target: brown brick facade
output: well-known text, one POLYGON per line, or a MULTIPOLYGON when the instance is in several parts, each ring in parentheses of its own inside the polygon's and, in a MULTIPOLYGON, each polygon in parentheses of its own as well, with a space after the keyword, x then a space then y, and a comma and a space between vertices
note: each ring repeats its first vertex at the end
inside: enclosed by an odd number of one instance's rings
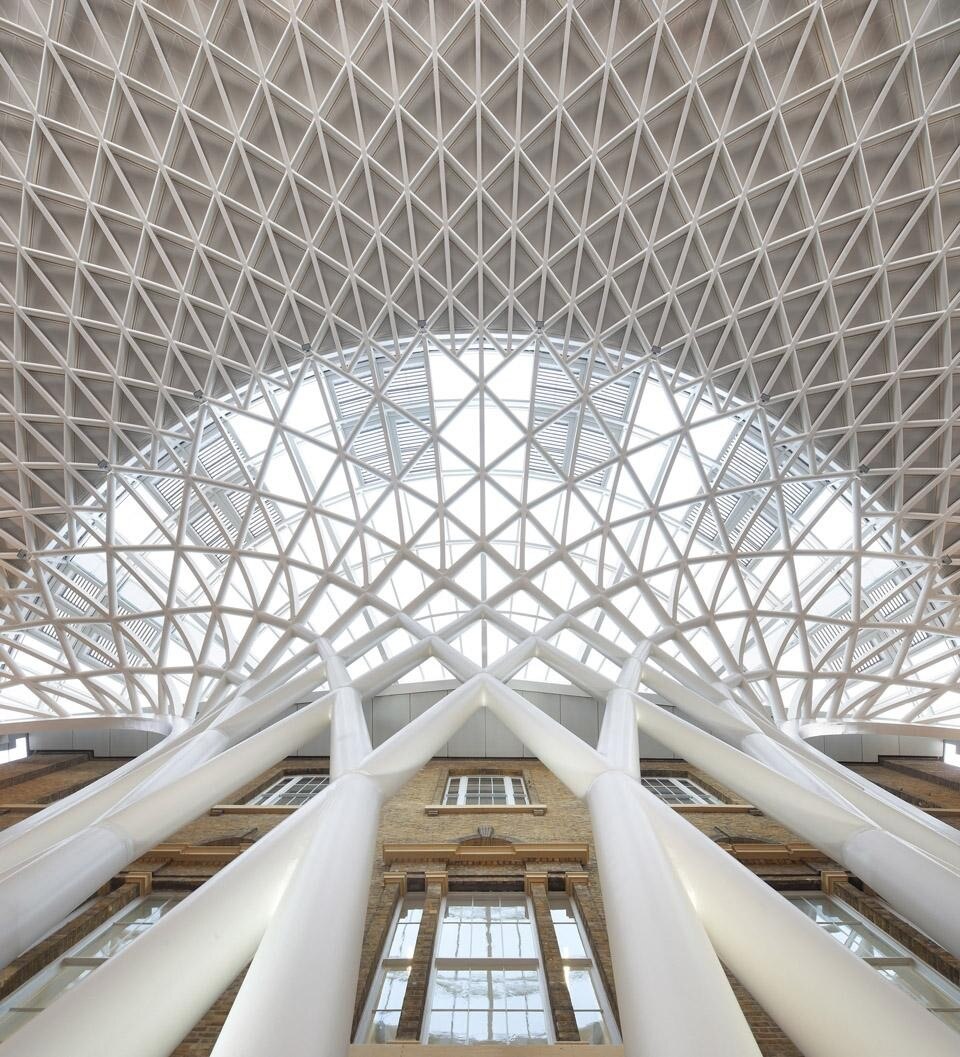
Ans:
POLYGON ((570 998, 564 979, 563 965, 560 951, 552 921, 545 874, 528 879, 527 888, 533 908, 551 1011, 556 1042, 580 1042, 580 1036, 570 998))
MULTIPOLYGON (((432 761, 383 807, 354 1012, 358 1024, 404 884, 425 892, 425 915, 401 1022, 401 1037, 413 1044, 419 1036, 442 888, 527 890, 533 901, 558 1042, 578 1038, 563 979, 559 951, 549 922, 548 891, 565 887, 575 901, 590 938, 597 966, 614 1010, 616 998, 603 906, 587 808, 537 761, 432 761), (511 808, 483 812, 433 813, 447 776, 492 767, 523 774, 543 813, 511 808), (439 863, 437 847, 460 850, 439 863), (489 856, 483 861, 462 852, 478 848, 489 856), (548 861, 526 861, 522 855, 546 854, 548 861), (551 857, 550 847, 567 849, 551 857), (572 849, 585 848, 581 861, 572 849), (408 856, 396 850, 414 846, 408 856)), ((690 775, 724 800, 724 807, 705 810, 683 809, 685 818, 777 888, 796 891, 819 889, 821 871, 837 867, 728 791, 680 761, 653 761, 646 773, 690 775)), ((287 816, 286 810, 249 812, 209 812, 191 822, 129 868, 132 874, 147 874, 156 890, 193 890, 287 816)), ((0 769, 0 829, 25 815, 2 807, 6 804, 38 804, 52 801, 118 767, 122 760, 96 760, 83 753, 39 754, 0 769)), ((112 890, 99 895, 77 916, 0 972, 0 997, 7 995, 140 893, 138 885, 117 880, 112 890)), ((935 761, 887 760, 856 768, 904 797, 943 809, 960 808, 960 781, 935 761)), ((900 920, 878 898, 841 878, 833 892, 955 983, 960 984, 960 963, 900 920)), ((177 1048, 171 1057, 207 1057, 243 979, 242 972, 177 1048)), ((765 1057, 798 1057, 798 1052, 742 985, 730 976, 732 986, 765 1057)), ((288 760, 259 776, 225 802, 241 804, 281 774, 322 770, 326 760, 288 760)))

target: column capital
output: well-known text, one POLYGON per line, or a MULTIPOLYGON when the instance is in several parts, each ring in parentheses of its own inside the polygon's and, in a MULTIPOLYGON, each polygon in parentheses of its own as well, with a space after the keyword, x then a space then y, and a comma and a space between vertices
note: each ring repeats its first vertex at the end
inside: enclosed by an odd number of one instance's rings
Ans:
POLYGON ((583 871, 566 871, 564 876, 565 884, 565 890, 568 895, 573 895, 576 886, 589 884, 590 880, 589 874, 583 871))
POLYGON ((385 886, 393 884, 397 886, 401 897, 405 896, 407 891, 407 874, 404 872, 394 872, 392 873, 384 873, 382 879, 385 886))
POLYGON ((433 885, 439 886, 441 894, 447 894, 449 886, 449 881, 447 871, 435 871, 424 874, 424 883, 427 890, 433 885))

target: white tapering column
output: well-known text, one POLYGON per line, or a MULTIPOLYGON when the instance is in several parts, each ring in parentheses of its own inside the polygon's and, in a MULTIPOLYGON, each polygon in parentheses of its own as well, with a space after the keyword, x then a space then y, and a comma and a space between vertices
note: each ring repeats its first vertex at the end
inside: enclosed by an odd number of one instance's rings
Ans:
POLYGON ((114 771, 3 831, 0 835, 0 876, 75 833, 107 812, 186 743, 185 732, 179 731, 114 771))
POLYGON ((649 821, 630 799, 637 781, 622 772, 610 771, 595 779, 587 795, 598 861, 626 1057, 705 1057, 749 1057, 760 1052, 703 927, 649 821))
POLYGON ((618 686, 607 695, 603 720, 598 740, 598 751, 610 767, 624 772, 634 778, 640 778, 638 729, 632 694, 625 688, 618 686))
MULTIPOLYGON (((39 1054, 68 1054, 72 1057, 166 1057, 254 955, 291 876, 326 813, 337 815, 350 788, 336 781, 197 890, 156 925, 0 1045, 0 1057, 35 1057, 39 1054)), ((475 678, 449 694, 371 753, 363 765, 375 782, 388 796, 413 775, 482 703, 482 683, 475 678)), ((304 717, 305 710, 283 723, 304 717)))
POLYGON ((0 840, 0 879, 63 841, 75 836, 113 811, 134 803, 150 793, 177 781, 192 770, 246 737, 264 723, 269 723, 306 694, 323 678, 323 666, 296 675, 281 686, 273 686, 273 679, 262 679, 246 692, 241 692, 215 713, 198 720, 192 728, 181 730, 117 771, 16 826, 0 840))
POLYGON ((369 889, 375 854, 380 795, 377 783, 363 774, 347 773, 335 782, 338 799, 334 811, 324 814, 285 889, 213 1050, 215 1057, 345 1057, 349 1048, 369 889))
POLYGON ((683 757, 755 804, 761 810, 836 859, 867 882, 897 910, 956 956, 960 956, 960 917, 943 913, 943 907, 960 900, 960 876, 913 846, 881 830, 865 816, 796 783, 718 739, 637 696, 636 703, 639 726, 683 757))
POLYGON ((253 956, 298 861, 321 817, 340 810, 336 786, 323 791, 195 891, 135 942, 110 959, 0 1045, 0 1057, 37 1057, 48 1054, 75 1057, 167 1057, 253 956))
POLYGON ((330 714, 330 701, 326 697, 264 730, 185 775, 106 817, 37 857, 0 880, 0 914, 6 925, 0 933, 0 964, 6 964, 38 940, 61 919, 133 859, 326 728, 330 714))
POLYGON ((655 651, 659 662, 667 664, 674 675, 687 678, 689 685, 683 685, 648 664, 644 668, 641 680, 704 728, 804 787, 869 818, 886 831, 913 845, 960 873, 960 833, 952 827, 877 787, 861 776, 849 771, 802 740, 795 730, 795 723, 782 731, 764 717, 752 714, 731 700, 708 699, 697 688, 703 689, 702 680, 692 673, 685 672, 679 662, 655 651))
POLYGON ((352 687, 340 658, 328 656, 330 685, 336 687, 332 715, 330 772, 337 796, 337 810, 321 817, 271 919, 213 1051, 216 1057, 269 1057, 279 1052, 288 1057, 345 1057, 349 1043, 368 896, 375 851, 381 796, 378 781, 356 770, 371 753, 371 743, 359 693, 352 687), (264 1008, 275 1012, 271 1017, 263 1017, 264 1008))
POLYGON ((960 833, 944 821, 926 814, 920 809, 870 782, 865 777, 847 769, 803 741, 795 741, 786 734, 778 732, 781 738, 780 747, 810 773, 821 787, 833 790, 888 832, 905 840, 960 872, 960 833))
POLYGON ((956 1033, 839 943, 667 805, 633 790, 632 801, 649 817, 694 904, 718 955, 807 1057, 849 1057, 855 1053, 878 1057, 958 1057, 960 1049, 956 1033))

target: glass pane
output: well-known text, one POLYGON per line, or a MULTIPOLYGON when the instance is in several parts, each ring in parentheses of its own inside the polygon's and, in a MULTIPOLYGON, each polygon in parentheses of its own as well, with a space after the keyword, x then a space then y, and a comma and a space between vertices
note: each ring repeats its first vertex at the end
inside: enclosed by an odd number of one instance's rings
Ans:
POLYGON ((539 980, 539 972, 535 970, 505 970, 503 974, 503 1001, 496 1001, 496 1005, 512 1009, 543 1010, 543 998, 539 980))
POLYGON ((273 798, 277 793, 286 783, 286 779, 282 778, 273 783, 260 793, 255 795, 251 801, 252 804, 259 805, 265 804, 273 798))
POLYGON ((565 968, 565 979, 570 996, 571 1004, 575 1010, 596 1010, 600 1008, 596 993, 589 970, 585 969, 577 969, 565 968))
POLYGON ((45 1008, 55 999, 93 971, 95 967, 66 965, 60 967, 52 978, 37 990, 17 998, 16 1005, 34 1007, 45 1008))
POLYGON ((582 939, 579 928, 575 922, 555 922, 554 926, 561 955, 564 959, 581 958, 588 957, 582 939))
POLYGON ((850 950, 862 958, 897 957, 903 953, 895 945, 867 927, 858 923, 829 923, 821 922, 821 927, 850 950))
POLYGON ((848 914, 844 913, 841 908, 826 896, 809 895, 799 899, 792 900, 796 906, 817 923, 851 922, 853 918, 848 914))
POLYGON ((114 924, 106 929, 75 951, 73 956, 87 958, 95 957, 106 958, 118 952, 127 946, 143 931, 148 927, 135 924, 114 924))
POLYGON ((414 950, 422 916, 422 907, 415 905, 406 905, 403 909, 395 930, 387 956, 388 958, 407 959, 412 958, 414 950))
POLYGON ((812 895, 793 900, 796 906, 835 939, 862 958, 901 957, 904 952, 878 930, 855 919, 849 911, 828 897, 812 895))
POLYGON ((936 1007, 949 1007, 957 1004, 946 993, 934 985, 928 978, 915 968, 911 966, 881 966, 877 969, 885 978, 890 980, 898 987, 926 1005, 936 1007))
MULTIPOLYGON (((490 1028, 489 1040, 479 1040, 500 1043, 509 1043, 508 1032, 507 1013, 501 1010, 494 1010, 489 1014, 490 1028)), ((476 1014, 471 1014, 471 1016, 476 1016, 476 1014)))
POLYGON ((517 921, 501 925, 502 935, 502 949, 504 957, 515 958, 531 958, 536 957, 536 948, 532 923, 528 921, 517 921))
POLYGON ((116 923, 99 932, 73 953, 73 957, 94 958, 106 958, 115 954, 127 946, 143 932, 161 919, 179 901, 174 897, 159 896, 146 898, 124 912, 116 923))
POLYGON ((524 897, 504 897, 484 901, 451 898, 448 902, 445 916, 441 924, 437 955, 442 958, 536 958, 536 947, 533 930, 524 897))
POLYGON ((471 1010, 468 1015, 468 1043, 481 1043, 492 1041, 492 1018, 491 1011, 483 1009, 481 1010, 471 1010))
POLYGON ((396 1036, 400 1015, 399 1011, 378 1011, 373 1014, 370 1031, 368 1032, 367 1041, 374 1043, 383 1043, 392 1041, 396 1036))
POLYGON ((35 1012, 23 1012, 11 1010, 0 1014, 0 1041, 5 1040, 36 1014, 35 1012))
POLYGON ((521 897, 502 896, 496 909, 496 914, 499 920, 505 922, 510 922, 529 919, 528 907, 525 898, 521 897))
POLYGON ((715 797, 689 778, 679 777, 648 777, 641 779, 642 785, 667 803, 684 805, 715 804, 720 802, 715 797))
POLYGON ((451 1044, 465 1044, 467 1040, 467 1020, 468 1014, 464 1011, 439 1011, 435 1010, 429 1015, 427 1038, 428 1043, 451 1044))
POLYGON ((597 1011, 577 1011, 575 1015, 580 1034, 581 1041, 586 1043, 602 1045, 610 1041, 604 1025, 602 1015, 597 1011))
POLYGON ((947 1024, 954 1030, 960 1033, 960 1010, 954 1010, 952 1011, 937 1011, 933 1014, 947 1024))
POLYGON ((445 797, 445 804, 454 804, 459 803, 469 806, 504 806, 512 803, 527 804, 528 800, 523 780, 519 777, 496 775, 470 775, 449 777, 445 797))
POLYGON ((435 977, 432 1007, 438 1010, 479 1010, 491 1008, 493 1003, 492 993, 493 981, 489 972, 482 970, 438 970, 435 977))
POLYGON ((507 1012, 507 1041, 512 1044, 535 1043, 547 1043, 546 1019, 543 1012, 531 1011, 527 1012, 507 1012))
POLYGON ((395 1010, 399 1011, 402 1007, 410 969, 386 970, 377 1005, 377 1010, 395 1010))
POLYGON ((170 896, 151 896, 144 899, 125 912, 118 920, 123 923, 154 924, 178 901, 176 897, 170 896))
POLYGON ((318 793, 328 782, 328 775, 305 775, 296 777, 294 782, 285 788, 277 799, 276 803, 281 806, 301 806, 318 793))
POLYGON ((526 897, 521 895, 448 896, 440 931, 437 958, 454 957, 490 960, 489 968, 454 968, 446 965, 434 971, 427 1041, 453 1043, 500 1043, 545 1042, 547 1038, 546 1017, 539 968, 510 968, 498 963, 513 958, 537 959, 537 947, 526 897))
POLYGON ((282 776, 264 791, 254 797, 251 803, 266 806, 301 806, 328 784, 329 774, 291 775, 282 776))

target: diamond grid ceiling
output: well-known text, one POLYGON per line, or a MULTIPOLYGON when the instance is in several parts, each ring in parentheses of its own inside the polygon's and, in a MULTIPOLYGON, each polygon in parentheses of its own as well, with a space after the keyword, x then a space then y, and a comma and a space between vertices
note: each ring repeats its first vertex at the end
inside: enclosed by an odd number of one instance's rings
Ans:
MULTIPOLYGON (((953 0, 650 3, 368 2, 127 4, 114 0, 21 1, 0 22, 0 559, 6 586, 0 633, 0 706, 7 715, 194 713, 223 669, 245 674, 325 633, 362 669, 437 631, 482 664, 544 626, 565 652, 603 671, 647 636, 704 658, 754 705, 781 717, 957 722, 957 617, 949 557, 958 540, 955 361, 960 272, 960 18, 953 0)), ((551 677, 538 660, 521 674, 551 677)))

